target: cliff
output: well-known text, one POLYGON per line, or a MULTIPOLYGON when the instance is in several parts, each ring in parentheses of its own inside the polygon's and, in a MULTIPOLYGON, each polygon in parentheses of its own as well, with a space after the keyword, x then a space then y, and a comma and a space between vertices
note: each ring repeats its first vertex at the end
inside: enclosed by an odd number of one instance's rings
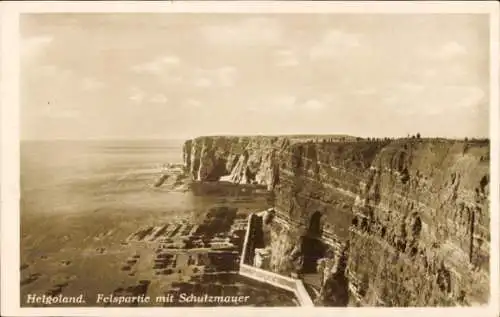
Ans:
POLYGON ((227 181, 235 183, 254 184, 266 185, 270 189, 274 188, 278 180, 278 171, 281 151, 285 150, 288 146, 290 142, 288 139, 275 137, 203 137, 187 141, 184 146, 184 159, 186 170, 194 180, 203 181, 227 181))
MULTIPOLYGON (((337 305, 328 300, 334 295, 323 295, 333 288, 329 283, 343 283, 349 294, 349 305, 373 306, 377 305, 400 306, 459 305, 487 303, 489 296, 489 141, 463 141, 436 139, 367 140, 349 137, 283 137, 222 137, 202 137, 187 141, 184 146, 185 168, 194 181, 216 181, 265 185, 274 193, 276 209, 284 227, 273 232, 271 264, 274 271, 288 273, 296 263, 295 255, 300 254, 303 258, 301 270, 313 270, 318 258, 335 259, 338 273, 325 275, 321 292, 325 305, 337 305), (304 238, 317 235, 326 247, 314 247, 316 239, 304 238), (315 259, 310 264, 307 259, 315 259)), ((338 305, 346 305, 342 298, 338 305)))

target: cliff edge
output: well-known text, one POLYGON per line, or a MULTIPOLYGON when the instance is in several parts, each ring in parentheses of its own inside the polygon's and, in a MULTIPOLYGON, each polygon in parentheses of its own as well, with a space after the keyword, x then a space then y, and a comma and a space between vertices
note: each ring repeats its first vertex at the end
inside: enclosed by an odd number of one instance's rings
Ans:
POLYGON ((286 274, 295 260, 290 255, 313 225, 319 228, 317 234, 332 252, 323 252, 319 257, 343 262, 342 274, 326 275, 322 283, 322 295, 328 292, 331 280, 348 284, 349 305, 367 306, 438 306, 485 304, 489 298, 489 140, 402 139, 369 140, 345 136, 339 137, 297 137, 275 136, 238 137, 217 136, 196 138, 185 142, 183 151, 185 171, 196 181, 223 181, 241 184, 262 184, 274 193, 276 211, 288 229, 274 232, 272 262, 272 270, 286 274))

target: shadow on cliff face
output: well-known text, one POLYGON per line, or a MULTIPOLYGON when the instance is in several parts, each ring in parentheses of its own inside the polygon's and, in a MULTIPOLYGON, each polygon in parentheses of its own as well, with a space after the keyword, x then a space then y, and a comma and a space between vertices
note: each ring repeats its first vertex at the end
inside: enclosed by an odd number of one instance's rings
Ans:
POLYGON ((296 273, 303 274, 319 273, 317 269, 318 265, 318 260, 324 258, 327 249, 323 242, 316 238, 306 235, 299 237, 299 241, 294 249, 290 252, 290 262, 294 264, 294 270, 296 273))
POLYGON ((349 246, 347 245, 344 249, 337 263, 337 268, 334 273, 326 277, 319 295, 316 301, 317 305, 325 306, 346 307, 349 302, 349 281, 347 277, 347 269, 349 246))
POLYGON ((303 263, 301 273, 307 274, 308 273, 317 273, 318 260, 324 257, 326 252, 326 246, 320 240, 306 236, 301 241, 302 245, 302 249, 303 263))
POLYGON ((263 218, 256 215, 252 214, 250 218, 250 230, 247 249, 244 260, 244 263, 251 265, 254 261, 255 255, 255 248, 264 248, 265 246, 263 224, 263 218))
POLYGON ((317 211, 310 218, 309 226, 307 232, 305 236, 301 237, 301 254, 303 258, 303 262, 301 270, 301 273, 317 273, 318 260, 324 257, 326 253, 327 249, 326 245, 321 241, 322 227, 321 221, 322 216, 321 212, 317 211))
POLYGON ((319 260, 325 257, 328 248, 321 239, 322 227, 321 220, 322 216, 321 212, 317 211, 310 217, 309 226, 303 235, 299 235, 298 241, 293 250, 291 250, 289 257, 291 262, 295 268, 296 273, 303 274, 319 273, 317 269, 319 260))

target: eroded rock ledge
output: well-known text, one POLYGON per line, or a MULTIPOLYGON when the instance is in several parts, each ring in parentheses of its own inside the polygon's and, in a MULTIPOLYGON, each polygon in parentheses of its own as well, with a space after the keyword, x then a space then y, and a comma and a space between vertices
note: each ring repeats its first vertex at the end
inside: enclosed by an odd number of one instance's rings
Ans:
MULTIPOLYGON (((304 255, 299 244, 304 243, 304 236, 310 235, 311 226, 318 226, 318 235, 327 248, 319 255, 326 263, 333 262, 337 269, 335 274, 325 269, 320 298, 324 298, 324 305, 401 306, 455 305, 486 304, 489 297, 489 140, 401 139, 370 140, 348 137, 283 137, 275 136, 235 137, 216 136, 198 138, 184 142, 184 167, 194 181, 225 181, 234 183, 264 185, 274 193, 276 209, 284 227, 273 231, 271 267, 273 271, 288 274, 295 266, 294 250, 304 255), (330 283, 348 283, 349 300, 332 300, 331 289, 340 287, 330 283)), ((308 265, 306 255, 299 270, 308 265)))

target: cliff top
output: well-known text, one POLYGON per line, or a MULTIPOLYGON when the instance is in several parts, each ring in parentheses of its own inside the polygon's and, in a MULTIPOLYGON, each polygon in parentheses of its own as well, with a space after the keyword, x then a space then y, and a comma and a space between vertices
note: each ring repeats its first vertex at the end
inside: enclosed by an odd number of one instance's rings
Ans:
POLYGON ((406 142, 410 140, 417 140, 429 142, 465 142, 479 144, 489 145, 489 138, 454 138, 432 137, 426 137, 422 138, 419 136, 412 136, 396 138, 394 137, 357 137, 349 135, 324 135, 320 134, 316 135, 299 134, 295 135, 213 135, 201 136, 191 139, 190 141, 209 139, 215 139, 240 140, 244 139, 249 140, 267 140, 286 139, 293 143, 305 143, 309 142, 318 143, 357 142, 406 142))

